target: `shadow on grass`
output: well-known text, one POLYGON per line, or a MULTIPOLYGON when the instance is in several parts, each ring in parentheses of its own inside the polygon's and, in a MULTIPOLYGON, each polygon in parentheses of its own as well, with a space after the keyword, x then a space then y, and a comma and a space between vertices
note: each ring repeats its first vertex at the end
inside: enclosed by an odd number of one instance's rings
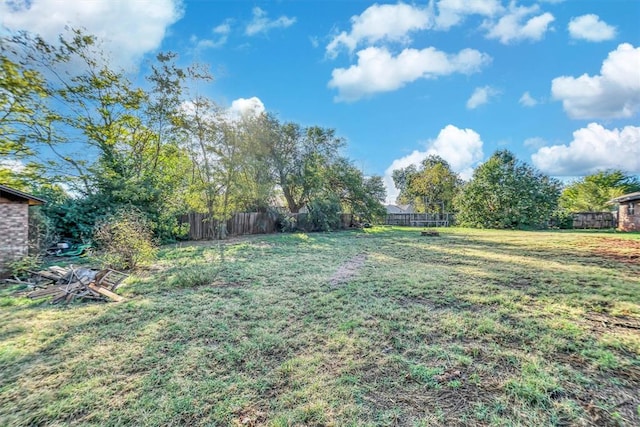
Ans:
POLYGON ((621 337, 609 345, 579 320, 592 297, 615 306, 624 303, 637 307, 637 291, 625 290, 621 283, 635 280, 626 269, 614 272, 564 259, 569 245, 528 250, 510 235, 447 233, 428 241, 416 231, 387 231, 376 233, 363 232, 300 236, 274 236, 228 245, 221 256, 217 246, 167 249, 165 269, 122 287, 128 303, 61 307, 25 307, 0 318, 9 335, 2 339, 2 361, 12 374, 0 380, 0 418, 16 425, 66 423, 105 425, 127 424, 276 425, 344 425, 583 424, 597 418, 602 423, 637 420, 637 355, 621 337), (340 287, 330 287, 330 279, 344 262, 359 253, 368 253, 363 266, 340 287), (21 342, 20 334, 34 342, 21 342))

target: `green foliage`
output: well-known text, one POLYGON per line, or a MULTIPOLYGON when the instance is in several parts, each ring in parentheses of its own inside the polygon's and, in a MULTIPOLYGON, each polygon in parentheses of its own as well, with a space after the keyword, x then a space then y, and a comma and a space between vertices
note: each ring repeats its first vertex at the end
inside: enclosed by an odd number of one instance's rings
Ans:
POLYGON ((12 54, 10 46, 0 40, 0 112, 0 155, 4 159, 9 158, 20 159, 34 154, 33 149, 30 145, 31 140, 38 130, 43 112, 43 103, 48 94, 45 88, 45 81, 40 72, 22 63, 12 54))
POLYGON ((276 184, 280 187, 290 212, 296 213, 316 196, 326 188, 326 171, 338 156, 338 149, 344 145, 344 140, 336 136, 334 130, 317 127, 303 128, 297 124, 291 123, 280 124, 274 116, 264 115, 263 123, 267 130, 264 142, 269 162, 276 184))
POLYGON ((109 213, 109 206, 103 202, 100 196, 87 196, 83 198, 72 198, 65 194, 65 195, 56 200, 51 200, 41 208, 43 213, 48 217, 57 233, 60 237, 70 239, 76 241, 85 241, 91 239, 94 231, 94 227, 97 221, 109 213))
POLYGON ((560 199, 560 206, 564 209, 573 212, 589 212, 608 211, 613 208, 607 202, 624 194, 633 192, 640 191, 640 180, 636 177, 625 173, 619 170, 608 170, 599 172, 586 176, 578 181, 569 184, 562 192, 560 199))
POLYGON ((337 197, 341 205, 341 212, 346 213, 352 213, 358 220, 368 222, 376 222, 383 218, 387 211, 382 204, 386 197, 386 190, 381 176, 365 177, 361 171, 345 158, 338 158, 330 167, 327 171, 327 180, 325 193, 328 198, 337 197))
POLYGON ((545 227, 557 206, 560 189, 559 182, 539 172, 530 166, 521 162, 508 150, 497 152, 488 160, 474 171, 472 180, 465 185, 454 200, 458 213, 456 220, 459 225, 482 228, 506 228, 545 227))
MULTIPOLYGON (((304 206, 313 207, 313 229, 333 228, 335 212, 347 211, 368 222, 383 215, 384 186, 380 177, 366 177, 338 154, 345 141, 332 129, 279 122, 274 116, 267 114, 236 117, 210 99, 190 94, 188 89, 193 83, 212 80, 208 73, 196 67, 180 68, 175 53, 160 53, 152 65, 148 77, 149 89, 144 90, 132 82, 124 71, 111 67, 109 59, 101 49, 99 38, 71 28, 53 45, 38 37, 25 33, 0 35, 0 107, 8 112, 0 117, 0 181, 20 188, 45 193, 50 203, 41 209, 58 235, 78 241, 91 238, 96 224, 124 208, 132 207, 144 214, 156 240, 166 242, 184 238, 187 230, 178 224, 177 217, 188 210, 206 212, 221 225, 234 213, 242 211, 265 211, 279 200, 285 200, 290 212, 296 213, 304 206), (46 160, 37 156, 39 152, 46 153, 46 160), (64 183, 64 190, 55 183, 64 183)), ((225 236, 224 224, 216 231, 219 237, 225 236)))
POLYGON ((408 189, 409 181, 410 177, 418 172, 418 170, 416 166, 412 164, 405 168, 393 170, 392 174, 392 178, 394 182, 395 187, 399 190, 399 194, 396 201, 398 203, 406 204, 409 203, 409 198, 407 193, 408 189))
POLYGON ((123 270, 135 268, 140 265, 152 261, 156 255, 156 248, 154 244, 151 228, 146 217, 139 211, 133 208, 121 209, 114 213, 106 216, 96 224, 94 235, 94 241, 102 251, 101 257, 105 265, 111 268, 123 270))
POLYGON ((42 265, 43 261, 40 255, 36 254, 37 255, 27 255, 8 263, 8 270, 11 274, 16 277, 24 277, 29 275, 28 271, 37 271, 41 265, 42 265))
POLYGON ((29 208, 29 228, 28 232, 29 252, 32 254, 41 254, 45 252, 47 248, 51 247, 55 243, 59 241, 59 237, 53 221, 47 216, 44 213, 41 206, 37 206, 29 208))
POLYGON ((335 198, 327 198, 323 199, 317 199, 310 202, 307 206, 308 212, 306 222, 302 227, 307 231, 329 231, 341 228, 340 227, 340 218, 341 206, 339 201, 335 198))
POLYGON ((549 226, 553 228, 564 229, 573 229, 573 217, 572 213, 566 210, 562 209, 556 209, 552 214, 549 221, 549 226))
POLYGON ((453 208, 453 200, 461 181, 457 174, 452 171, 449 163, 437 155, 429 155, 421 164, 419 169, 412 165, 404 169, 394 170, 392 175, 395 185, 400 191, 398 198, 399 203, 412 204, 418 212, 451 212, 453 208))

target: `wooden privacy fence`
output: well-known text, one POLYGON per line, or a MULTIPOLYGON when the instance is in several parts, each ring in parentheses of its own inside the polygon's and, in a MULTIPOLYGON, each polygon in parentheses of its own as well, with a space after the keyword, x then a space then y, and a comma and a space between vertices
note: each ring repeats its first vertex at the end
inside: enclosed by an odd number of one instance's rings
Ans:
POLYGON ((277 221, 277 216, 272 213, 250 212, 252 213, 236 213, 228 220, 223 222, 212 219, 205 213, 190 213, 181 217, 180 222, 184 224, 189 224, 189 240, 214 240, 229 234, 233 236, 239 235, 272 233, 276 231, 277 221), (224 229, 221 233, 222 227, 223 225, 224 229))
POLYGON ((572 214, 573 218, 573 229, 603 229, 614 228, 617 226, 617 222, 615 214, 611 212, 580 212, 572 214))
MULTIPOLYGON (((249 212, 251 213, 236 213, 229 219, 223 222, 212 219, 205 213, 190 213, 180 217, 180 224, 189 224, 189 240, 214 240, 228 236, 234 236, 256 234, 267 234, 279 231, 282 227, 281 221, 285 218, 293 218, 295 226, 291 228, 303 231, 313 231, 313 226, 309 222, 307 213, 287 214, 280 216, 275 213, 249 212)), ((352 227, 352 214, 341 214, 339 223, 336 228, 345 229, 352 227)))
POLYGON ((435 214, 427 213, 397 213, 395 214, 388 214, 385 223, 386 225, 409 226, 440 227, 447 227, 454 224, 454 214, 448 213, 439 213, 435 214))

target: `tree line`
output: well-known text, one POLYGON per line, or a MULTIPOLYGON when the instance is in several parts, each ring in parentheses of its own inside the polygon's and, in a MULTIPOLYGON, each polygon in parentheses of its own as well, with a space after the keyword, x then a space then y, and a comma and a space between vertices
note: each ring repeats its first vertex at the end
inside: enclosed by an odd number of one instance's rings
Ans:
POLYGON ((208 212, 216 234, 224 236, 224 221, 235 212, 266 211, 281 204, 292 214, 305 207, 321 228, 330 227, 338 212, 352 213, 363 221, 372 221, 385 213, 382 203, 387 194, 380 176, 366 176, 347 158, 341 154, 346 142, 332 129, 281 121, 271 113, 234 114, 197 90, 213 78, 200 64, 181 68, 175 53, 159 53, 150 67, 145 80, 138 86, 132 82, 124 71, 113 69, 97 38, 78 30, 71 30, 54 45, 26 32, 3 35, 0 39, 0 154, 0 182, 44 197, 50 202, 41 210, 45 218, 58 233, 77 239, 90 237, 99 220, 123 208, 132 208, 142 213, 157 238, 166 241, 180 237, 184 232, 177 220, 179 214, 191 211, 208 212))
POLYGON ((466 183, 451 168, 447 161, 436 155, 430 155, 417 166, 413 165, 393 171, 392 177, 396 186, 400 191, 397 202, 412 205, 416 212, 455 212, 457 225, 481 228, 542 228, 552 225, 559 227, 571 227, 571 212, 587 212, 610 211, 613 207, 608 202, 623 194, 640 190, 640 179, 619 170, 608 170, 600 171, 565 185, 519 160, 509 150, 498 150, 485 162, 476 168, 471 179, 466 183))

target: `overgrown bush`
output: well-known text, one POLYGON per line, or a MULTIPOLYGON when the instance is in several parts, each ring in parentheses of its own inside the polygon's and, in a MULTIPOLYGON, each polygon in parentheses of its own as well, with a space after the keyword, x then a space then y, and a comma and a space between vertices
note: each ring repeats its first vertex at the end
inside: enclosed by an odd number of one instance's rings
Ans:
POLYGON ((138 210, 134 208, 123 208, 99 221, 94 230, 94 242, 102 252, 101 259, 106 266, 116 269, 133 269, 154 259, 157 251, 150 225, 146 217, 138 210))
POLYGON ((28 243, 29 247, 29 253, 33 255, 44 254, 47 249, 59 241, 59 237, 56 231, 55 225, 51 219, 44 214, 40 207, 30 208, 29 217, 28 243))
POLYGON ((308 205, 309 212, 307 218, 308 223, 311 229, 307 231, 327 231, 339 229, 341 225, 341 221, 340 217, 341 207, 339 201, 330 199, 321 199, 312 201, 308 205))
POLYGON ((550 218, 549 225, 550 228, 567 229, 573 229, 573 216, 571 212, 561 209, 557 209, 559 210, 554 211, 550 218))
POLYGON ((24 277, 29 275, 28 271, 34 271, 39 269, 43 262, 41 256, 36 254, 37 255, 27 255, 8 263, 7 267, 10 274, 15 277, 24 277))

